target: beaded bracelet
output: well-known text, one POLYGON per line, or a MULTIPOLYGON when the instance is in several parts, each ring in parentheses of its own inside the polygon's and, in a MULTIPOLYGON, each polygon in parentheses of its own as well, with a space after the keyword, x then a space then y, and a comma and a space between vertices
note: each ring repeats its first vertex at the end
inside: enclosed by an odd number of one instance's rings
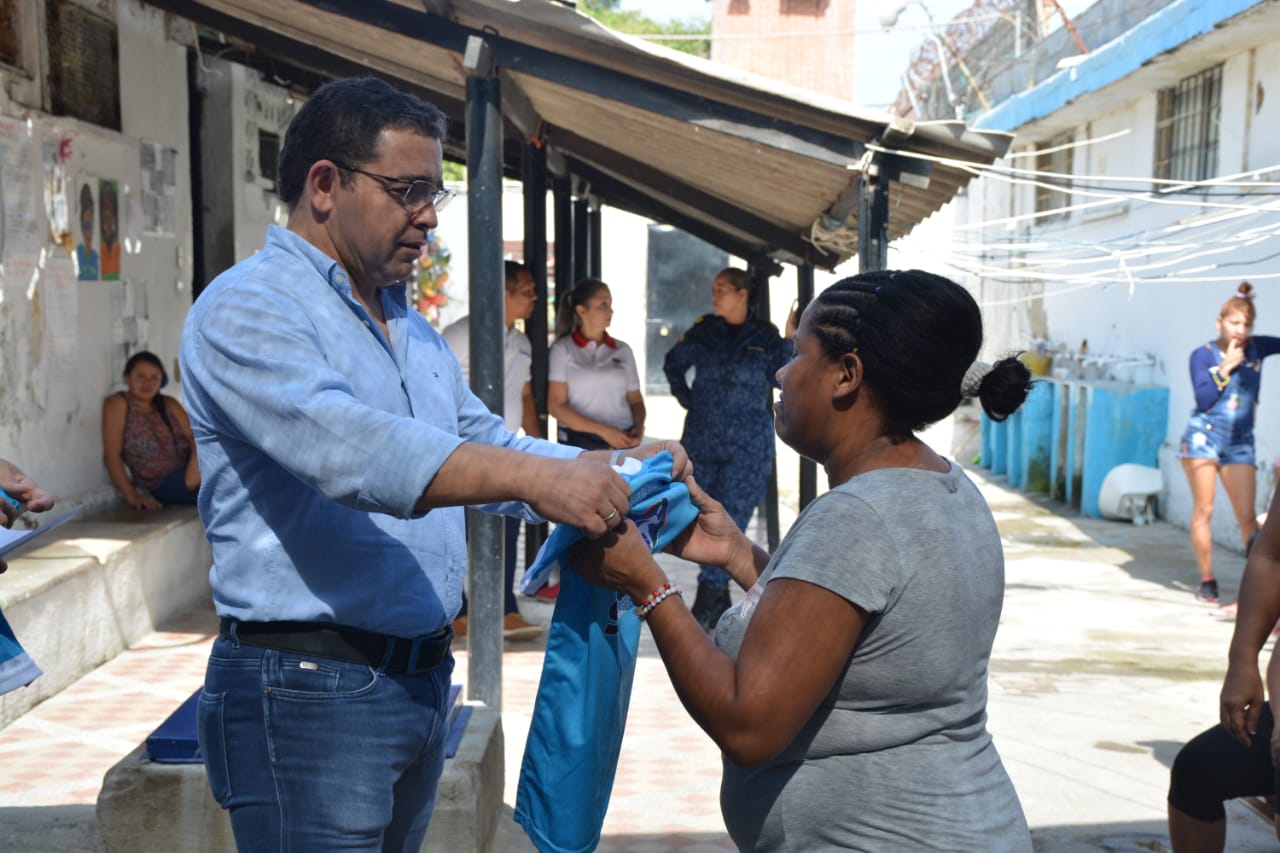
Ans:
POLYGON ((667 583, 652 593, 634 609, 637 618, 643 622, 655 607, 671 595, 683 597, 680 587, 667 583))

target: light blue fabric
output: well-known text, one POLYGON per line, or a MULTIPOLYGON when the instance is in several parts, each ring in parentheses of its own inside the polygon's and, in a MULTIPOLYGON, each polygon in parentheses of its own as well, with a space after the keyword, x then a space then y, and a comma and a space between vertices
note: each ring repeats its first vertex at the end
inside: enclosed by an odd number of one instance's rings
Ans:
MULTIPOLYGON (((630 598, 590 584, 572 571, 563 571, 517 790, 515 817, 541 853, 586 853, 597 848, 612 788, 628 710, 640 629, 630 598)), ((696 518, 697 512, 683 483, 671 481, 672 455, 664 451, 645 461, 638 474, 623 473, 633 489, 629 515, 654 551, 664 547, 696 518)), ((543 576, 582 535, 578 529, 560 525, 548 539, 526 578, 543 576)))
MULTIPOLYGON (((698 514, 689 496, 687 486, 671 478, 673 458, 669 451, 663 451, 640 462, 639 470, 634 469, 636 460, 628 459, 617 469, 628 482, 632 490, 627 517, 633 521, 653 551, 663 550, 698 514)), ((553 568, 559 565, 562 555, 584 535, 577 527, 560 524, 550 535, 521 579, 521 592, 529 596, 546 584, 553 568)))
POLYGON ((4 615, 0 611, 0 695, 30 684, 43 673, 19 643, 4 615))
MULTIPOLYGON (((407 306, 403 284, 380 289, 391 345, 353 294, 347 274, 335 261, 294 232, 272 226, 264 249, 220 275, 200 296, 186 317, 181 350, 183 397, 197 441, 202 473, 198 504, 215 556, 210 578, 218 614, 242 620, 332 622, 407 638, 446 627, 459 609, 467 556, 462 507, 414 513, 414 504, 446 459, 465 441, 571 459, 581 451, 511 434, 468 388, 453 355, 435 329, 407 306)), ((510 503, 495 509, 536 520, 522 504, 510 503)))

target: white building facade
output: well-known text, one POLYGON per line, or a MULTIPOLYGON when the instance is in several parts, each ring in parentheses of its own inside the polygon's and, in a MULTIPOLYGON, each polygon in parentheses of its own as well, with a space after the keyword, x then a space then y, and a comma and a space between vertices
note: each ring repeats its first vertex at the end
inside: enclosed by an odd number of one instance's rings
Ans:
MULTIPOLYGON (((1083 56, 1061 63, 1057 73, 995 106, 974 124, 1017 133, 1013 150, 948 209, 899 245, 900 257, 913 257, 970 285, 983 308, 988 333, 987 356, 1034 347, 1052 356, 1055 375, 1166 386, 1171 394, 1167 433, 1158 457, 1165 484, 1159 512, 1173 522, 1187 525, 1192 504, 1176 453, 1194 399, 1187 365, 1191 350, 1212 338, 1219 309, 1245 279, 1253 284, 1258 314, 1256 334, 1280 335, 1280 39, 1280 4, 1272 0, 1177 0, 1083 56), (950 222, 951 235, 937 238, 950 222)), ((1257 421, 1258 511, 1264 513, 1274 489, 1280 457, 1280 368, 1265 370, 1257 421)), ((1239 533, 1221 488, 1213 522, 1216 541, 1239 547, 1239 533)), ((1113 2, 1103 0, 1088 11, 1104 20, 1113 2)))

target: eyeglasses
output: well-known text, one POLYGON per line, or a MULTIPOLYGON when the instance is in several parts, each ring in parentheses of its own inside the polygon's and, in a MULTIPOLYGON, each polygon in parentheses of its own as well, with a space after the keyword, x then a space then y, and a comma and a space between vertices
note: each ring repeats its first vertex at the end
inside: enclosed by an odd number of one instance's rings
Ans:
MULTIPOLYGON (((388 176, 350 166, 340 161, 330 158, 335 165, 346 171, 357 173, 390 183, 407 185, 399 199, 403 207, 415 214, 430 206, 438 212, 445 208, 455 194, 451 189, 437 187, 429 181, 388 176)), ((395 191, 388 187, 388 191, 395 195, 395 191)))

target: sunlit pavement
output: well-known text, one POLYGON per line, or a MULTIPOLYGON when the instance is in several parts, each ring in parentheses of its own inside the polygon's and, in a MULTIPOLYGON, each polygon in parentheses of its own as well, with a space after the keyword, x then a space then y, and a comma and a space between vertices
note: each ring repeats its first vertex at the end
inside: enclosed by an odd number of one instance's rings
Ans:
MULTIPOLYGON (((1157 851, 1168 848, 1164 816, 1169 764, 1182 743, 1216 721, 1218 692, 1233 622, 1215 607, 1194 600, 1195 566, 1184 530, 1161 523, 1144 527, 1081 518, 1058 503, 1022 495, 972 472, 991 504, 1005 540, 1008 573, 1005 606, 991 666, 990 727, 1022 800, 1039 851, 1157 851)), ((199 685, 214 623, 211 609, 201 609, 104 665, 0 732, 0 850, 36 853, 94 850, 94 804, 103 774, 199 685)), ((718 812, 718 750, 681 709, 646 631, 635 678, 628 726, 600 850, 617 851, 732 850, 718 812)), ((541 665, 543 642, 506 643, 503 665, 503 723, 506 747, 506 801, 513 805, 521 755, 541 665)), ((1241 804, 1229 804, 1229 850, 1275 850, 1273 830, 1241 804)), ((1244 559, 1221 549, 1214 554, 1224 603, 1233 602, 1244 559)), ((666 556, 671 575, 688 590, 695 586, 695 567, 666 556)), ((522 597, 521 608, 530 621, 548 624, 553 606, 522 597)), ((513 825, 504 832, 509 849, 530 849, 513 825)), ((466 681, 466 647, 459 647, 456 680, 466 681)))

